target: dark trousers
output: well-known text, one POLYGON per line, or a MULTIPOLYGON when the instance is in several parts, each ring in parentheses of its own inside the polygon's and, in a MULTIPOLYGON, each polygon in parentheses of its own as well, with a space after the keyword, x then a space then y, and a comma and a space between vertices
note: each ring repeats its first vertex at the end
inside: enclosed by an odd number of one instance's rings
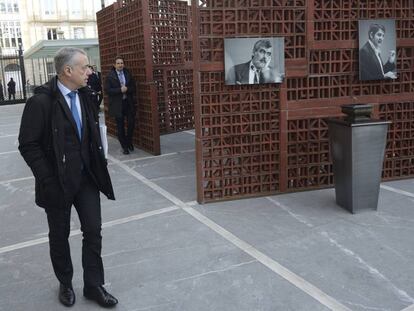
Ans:
MULTIPOLYGON (((99 192, 95 184, 87 173, 83 173, 80 189, 74 198, 73 204, 77 211, 81 225, 81 230, 83 234, 82 247, 82 259, 84 286, 98 286, 104 284, 104 273, 101 255, 101 243, 102 239, 101 232, 101 212, 99 192)), ((46 210, 49 227, 49 235, 50 255, 54 271, 57 278, 61 283, 67 286, 72 286, 73 268, 71 259, 69 242, 71 210, 71 205, 63 209, 55 208, 47 208, 46 210)))
POLYGON ((116 119, 117 129, 117 133, 118 139, 122 147, 122 148, 126 148, 133 143, 132 142, 132 141, 135 124, 135 116, 133 112, 130 108, 127 100, 123 100, 122 103, 122 117, 117 117, 116 119), (127 131, 125 134, 125 118, 127 122, 127 131))
POLYGON ((9 93, 8 98, 9 96, 9 99, 10 101, 12 96, 14 101, 15 99, 15 93, 9 93))

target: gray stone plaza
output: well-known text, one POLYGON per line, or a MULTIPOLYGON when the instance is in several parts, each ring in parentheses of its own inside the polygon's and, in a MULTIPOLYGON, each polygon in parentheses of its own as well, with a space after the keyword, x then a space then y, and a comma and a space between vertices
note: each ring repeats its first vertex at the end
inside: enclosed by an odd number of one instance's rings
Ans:
MULTIPOLYGON (((163 311, 312 311, 325 310, 388 311, 414 310, 414 180, 410 179, 381 183, 378 211, 366 211, 353 215, 335 204, 335 190, 327 189, 200 205, 196 200, 194 131, 187 131, 161 137, 162 156, 153 156, 137 149, 129 155, 123 155, 116 139, 109 138, 109 168, 117 200, 112 202, 102 196, 103 248, 106 288, 120 300, 115 310, 136 311, 140 310, 163 311)), ((17 137, 23 105, 0 106, 0 311, 21 311, 68 310, 58 302, 58 283, 53 272, 49 257, 46 214, 34 202, 34 180, 31 172, 17 150, 17 137)), ((100 310, 98 306, 82 297, 81 236, 76 210, 72 209, 71 251, 75 271, 73 283, 78 300, 72 310, 100 310)))

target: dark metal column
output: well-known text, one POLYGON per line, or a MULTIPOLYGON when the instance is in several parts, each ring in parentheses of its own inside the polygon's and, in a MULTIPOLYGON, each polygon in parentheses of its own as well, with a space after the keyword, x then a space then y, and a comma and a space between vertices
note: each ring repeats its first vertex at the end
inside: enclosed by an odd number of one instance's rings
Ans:
MULTIPOLYGON (((377 208, 382 168, 384 157, 387 130, 390 122, 386 121, 374 120, 367 118, 360 120, 351 117, 345 120, 333 119, 328 121, 330 145, 333 162, 334 179, 337 204, 351 212, 354 213, 364 209, 376 210, 377 208)), ((358 105, 366 107, 371 105, 358 105)))

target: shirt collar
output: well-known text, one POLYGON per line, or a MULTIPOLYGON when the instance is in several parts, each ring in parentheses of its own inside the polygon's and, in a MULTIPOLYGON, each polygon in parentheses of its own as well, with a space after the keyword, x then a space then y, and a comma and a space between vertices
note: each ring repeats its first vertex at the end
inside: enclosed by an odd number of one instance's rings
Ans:
POLYGON ((255 72, 260 72, 260 69, 256 69, 256 68, 252 62, 252 60, 251 62, 250 60, 249 67, 251 71, 257 73, 255 72))
MULTIPOLYGON (((57 81, 57 85, 59 89, 64 96, 66 96, 71 92, 73 92, 69 89, 63 84, 58 80, 57 81)), ((74 91, 77 92, 77 90, 74 91)))
POLYGON ((377 56, 378 55, 379 55, 381 51, 380 50, 380 49, 375 47, 371 40, 368 40, 369 43, 375 52, 377 56))

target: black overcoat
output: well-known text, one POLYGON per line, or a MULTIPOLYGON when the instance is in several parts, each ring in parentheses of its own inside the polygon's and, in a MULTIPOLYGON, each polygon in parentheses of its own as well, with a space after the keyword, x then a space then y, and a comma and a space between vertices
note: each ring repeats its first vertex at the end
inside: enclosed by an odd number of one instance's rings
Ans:
MULTIPOLYGON (((104 91, 108 96, 109 103, 109 107, 108 111, 110 116, 117 118, 122 117, 122 106, 123 94, 121 91, 121 84, 118 77, 114 66, 106 78, 105 81, 104 91)), ((128 111, 134 115, 136 110, 135 103, 135 97, 136 91, 135 80, 131 74, 128 70, 124 68, 123 70, 126 82, 127 92, 126 94, 129 108, 128 111)))
MULTIPOLYGON (((43 208, 48 207, 67 206, 67 199, 73 195, 65 182, 65 171, 64 130, 69 118, 70 111, 65 100, 57 87, 57 77, 54 77, 47 83, 35 89, 34 94, 27 102, 24 109, 21 122, 19 136, 19 150, 24 159, 33 172, 35 179, 36 204, 43 208)), ((107 168, 107 162, 104 155, 99 130, 98 113, 95 106, 91 101, 90 89, 86 87, 78 90, 85 114, 84 119, 89 132, 89 151, 90 157, 89 170, 99 190, 110 199, 115 199, 111 181, 107 168)))

